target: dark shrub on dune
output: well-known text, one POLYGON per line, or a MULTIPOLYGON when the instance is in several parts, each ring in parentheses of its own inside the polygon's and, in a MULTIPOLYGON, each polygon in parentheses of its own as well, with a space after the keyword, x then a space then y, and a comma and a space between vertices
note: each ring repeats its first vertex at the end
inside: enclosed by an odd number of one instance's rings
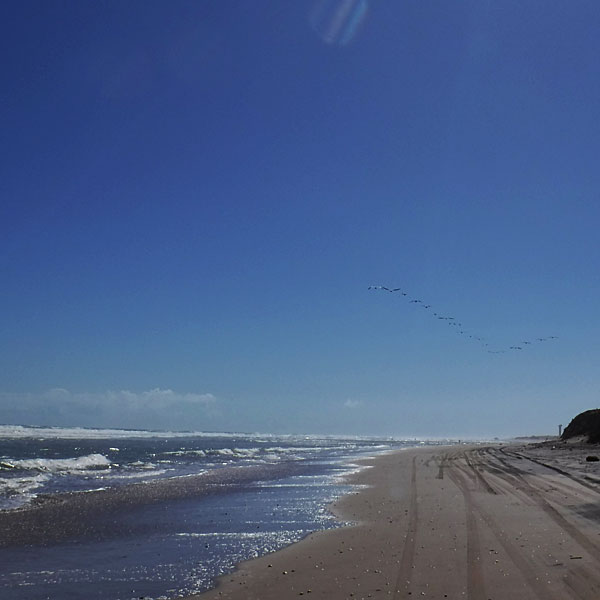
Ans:
POLYGON ((600 409, 592 409, 583 412, 576 416, 565 429, 561 437, 562 441, 571 438, 581 436, 587 436, 589 443, 600 443, 600 409))

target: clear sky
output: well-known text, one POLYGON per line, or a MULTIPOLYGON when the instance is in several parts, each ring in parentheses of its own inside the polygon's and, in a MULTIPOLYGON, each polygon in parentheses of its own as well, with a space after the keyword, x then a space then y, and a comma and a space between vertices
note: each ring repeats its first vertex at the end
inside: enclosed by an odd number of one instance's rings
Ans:
POLYGON ((597 0, 459 1, 387 0, 99 1, 6 1, 0 4, 0 423, 423 436, 465 436, 552 433, 578 412, 600 405, 600 165, 600 4, 597 0), (367 289, 369 284, 403 288, 408 296, 367 289), (460 320, 464 334, 432 313, 460 320), (512 345, 523 347, 500 354, 487 352, 512 345), (549 335, 559 339, 522 344, 549 335))

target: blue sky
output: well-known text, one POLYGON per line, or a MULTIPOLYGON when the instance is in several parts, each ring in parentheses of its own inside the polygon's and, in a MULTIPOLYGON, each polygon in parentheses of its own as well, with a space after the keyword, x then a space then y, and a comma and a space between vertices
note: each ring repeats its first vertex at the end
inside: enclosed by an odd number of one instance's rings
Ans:
POLYGON ((336 0, 205 2, 4 2, 0 8, 1 81, 0 252, 0 422, 24 424, 431 436, 543 434, 598 403, 599 320, 600 130, 600 5, 594 1, 479 2, 336 0), (432 310, 460 319, 465 329, 491 343, 487 349, 431 315, 432 310), (560 338, 495 356, 485 350, 550 335, 560 338), (366 289, 374 284, 402 287, 410 296, 366 289), (406 300, 411 296, 433 305, 426 310, 406 300))

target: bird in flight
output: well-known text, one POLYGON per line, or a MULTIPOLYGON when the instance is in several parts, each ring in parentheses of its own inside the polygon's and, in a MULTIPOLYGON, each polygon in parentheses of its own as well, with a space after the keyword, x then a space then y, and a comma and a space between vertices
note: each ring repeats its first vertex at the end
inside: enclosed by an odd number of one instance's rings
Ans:
MULTIPOLYGON (((466 338, 479 342, 483 348, 489 348, 490 344, 482 337, 473 334, 460 322, 455 317, 445 316, 437 312, 432 311, 431 314, 439 320, 446 321, 448 325, 456 327, 455 331, 466 338)), ((485 350, 491 354, 499 354, 508 352, 510 350, 523 350, 525 346, 531 346, 536 342, 543 342, 558 339, 558 336, 537 337, 535 341, 523 340, 517 345, 508 346, 502 349, 494 350, 485 350)), ((392 288, 381 285, 369 285, 368 290, 380 290, 395 293, 399 292, 405 297, 409 294, 398 287, 392 288)), ((420 299, 409 299, 408 303, 420 304, 422 308, 427 309, 433 308, 431 304, 426 304, 420 299)))

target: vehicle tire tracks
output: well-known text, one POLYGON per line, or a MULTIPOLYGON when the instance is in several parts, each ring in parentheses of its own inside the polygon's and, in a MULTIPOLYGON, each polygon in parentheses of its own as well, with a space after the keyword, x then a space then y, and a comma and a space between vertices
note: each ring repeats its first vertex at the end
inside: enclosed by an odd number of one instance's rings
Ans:
POLYGON ((409 519, 396 581, 394 600, 399 600, 403 598, 408 598, 414 564, 416 541, 416 536, 419 523, 417 489, 417 476, 416 457, 413 457, 412 463, 410 496, 409 507, 409 519))
POLYGON ((486 599, 485 586, 480 550, 481 546, 476 517, 478 515, 502 546, 507 555, 515 565, 534 594, 541 600, 558 600, 549 587, 535 576, 536 569, 529 559, 511 543, 507 539, 505 534, 491 516, 478 505, 473 496, 463 475, 453 468, 448 470, 449 476, 463 494, 467 512, 467 554, 468 560, 467 587, 469 600, 479 600, 486 599))
POLYGON ((509 479, 516 479, 519 489, 538 505, 557 525, 592 556, 596 561, 600 562, 600 546, 593 541, 574 524, 570 521, 550 503, 542 497, 542 494, 524 477, 527 473, 511 465, 507 465, 506 459, 496 456, 497 460, 507 467, 507 473, 496 475, 503 478, 514 486, 515 482, 509 479))
POLYGON ((486 598, 484 579, 481 561, 481 544, 473 499, 464 476, 459 473, 455 467, 452 467, 447 470, 448 475, 461 492, 465 501, 467 534, 467 596, 469 600, 477 600, 486 598))

